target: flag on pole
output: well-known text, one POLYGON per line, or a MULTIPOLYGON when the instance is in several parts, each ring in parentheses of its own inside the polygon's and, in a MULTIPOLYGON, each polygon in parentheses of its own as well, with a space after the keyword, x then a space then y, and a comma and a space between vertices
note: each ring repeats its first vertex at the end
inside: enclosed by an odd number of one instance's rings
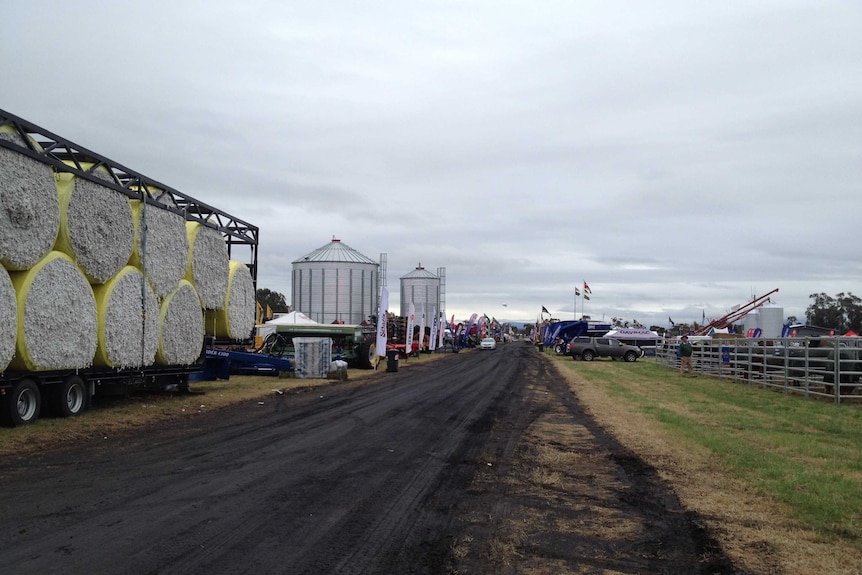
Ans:
POLYGON ((581 294, 580 289, 576 287, 575 286, 574 291, 575 296, 580 296, 581 294))
POLYGON ((387 327, 389 296, 388 289, 384 286, 381 292, 380 307, 379 309, 376 342, 376 351, 378 356, 382 357, 386 357, 386 347, 388 338, 387 327))
POLYGON ((545 306, 542 306, 542 313, 546 313, 550 315, 550 313, 545 306))
POLYGON ((585 294, 591 294, 591 290, 587 283, 584 281, 583 289, 585 294))
POLYGON ((588 293, 586 291, 583 296, 584 299, 586 300, 590 300, 590 296, 586 294, 588 293))
POLYGON ((429 345, 429 351, 435 351, 438 337, 438 316, 436 306, 433 307, 432 314, 432 318, 430 334, 429 345))
POLYGON ((675 324, 669 315, 668 320, 671 325, 675 325, 675 324))
POLYGON ((422 309, 420 320, 420 326, 418 344, 419 342, 419 352, 423 351, 424 347, 425 339, 425 332, 426 318, 425 305, 423 302, 422 309))
POLYGON ((408 309, 408 318, 406 330, 407 332, 405 338, 405 352, 408 356, 412 354, 413 339, 413 335, 415 323, 415 307, 413 302, 410 302, 408 309))

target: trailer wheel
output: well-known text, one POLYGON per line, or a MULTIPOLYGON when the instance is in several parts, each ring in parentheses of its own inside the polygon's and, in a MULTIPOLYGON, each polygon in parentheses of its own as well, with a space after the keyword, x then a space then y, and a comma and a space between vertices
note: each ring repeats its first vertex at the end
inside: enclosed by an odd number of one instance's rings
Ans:
POLYGON ((84 411, 87 405, 87 397, 86 384, 82 378, 78 376, 70 376, 63 381, 62 384, 55 386, 50 397, 51 414, 61 417, 69 417, 77 415, 84 411))
POLYGON ((35 381, 25 378, 16 383, 0 405, 0 418, 5 426, 14 427, 32 423, 39 417, 41 399, 39 389, 35 381))

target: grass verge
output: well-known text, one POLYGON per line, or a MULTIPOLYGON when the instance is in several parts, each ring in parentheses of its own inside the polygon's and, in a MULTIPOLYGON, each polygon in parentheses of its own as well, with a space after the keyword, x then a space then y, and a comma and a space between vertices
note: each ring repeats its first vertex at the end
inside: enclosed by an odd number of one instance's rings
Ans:
MULTIPOLYGON (((569 358, 549 356, 556 361, 576 394, 603 425, 645 458, 675 485, 689 507, 712 519, 716 530, 728 532, 729 546, 753 563, 751 548, 755 542, 775 549, 785 572, 860 573, 862 542, 862 405, 828 403, 709 377, 681 378, 676 372, 645 360, 634 363, 604 361, 575 363, 569 358), (836 558, 825 559, 824 547, 836 558)), ((753 567, 752 572, 769 572, 774 566, 753 567)))

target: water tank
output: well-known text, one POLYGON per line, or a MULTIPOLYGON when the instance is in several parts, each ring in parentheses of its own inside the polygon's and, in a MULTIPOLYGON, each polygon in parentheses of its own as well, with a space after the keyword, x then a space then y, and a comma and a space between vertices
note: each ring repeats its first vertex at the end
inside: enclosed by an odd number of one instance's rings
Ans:
POLYGON ((333 238, 331 242, 292 262, 292 308, 303 313, 318 323, 332 323, 359 324, 377 314, 379 287, 379 263, 362 254, 338 239, 333 238))
POLYGON ((439 276, 427 270, 419 264, 414 270, 400 278, 400 315, 403 317, 408 315, 409 304, 413 302, 417 318, 421 315, 424 306, 426 317, 426 325, 430 325, 431 315, 435 309, 439 312, 441 311, 441 293, 439 276))
POLYGON ((777 338, 781 337, 784 323, 784 313, 783 308, 777 307, 762 307, 759 311, 759 327, 762 329, 762 338, 777 338))

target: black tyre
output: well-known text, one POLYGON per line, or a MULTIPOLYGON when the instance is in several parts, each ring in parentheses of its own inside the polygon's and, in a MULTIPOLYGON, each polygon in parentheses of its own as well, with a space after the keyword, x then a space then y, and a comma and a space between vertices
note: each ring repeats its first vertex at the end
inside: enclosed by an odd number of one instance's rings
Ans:
POLYGON ((88 404, 87 397, 86 383, 80 376, 70 376, 65 381, 58 385, 54 385, 49 398, 50 404, 51 414, 60 417, 71 417, 79 414, 86 410, 88 404))
POLYGON ((581 353, 581 357, 583 361, 591 361, 593 360, 595 355, 593 351, 589 350, 586 350, 581 353))
POLYGON ((366 369, 372 369, 376 367, 380 359, 377 353, 375 341, 371 341, 367 342, 364 342, 360 347, 359 367, 366 369))
POLYGON ((554 349, 555 353, 559 355, 563 355, 565 352, 565 344, 555 344, 554 349))
POLYGON ((633 351, 629 351, 624 354, 623 360, 627 362, 633 362, 637 360, 637 353, 633 351))
POLYGON ((3 425, 12 427, 30 424, 39 418, 41 407, 41 395, 37 383, 30 379, 22 379, 13 386, 11 390, 2 401, 0 408, 0 419, 3 425))

